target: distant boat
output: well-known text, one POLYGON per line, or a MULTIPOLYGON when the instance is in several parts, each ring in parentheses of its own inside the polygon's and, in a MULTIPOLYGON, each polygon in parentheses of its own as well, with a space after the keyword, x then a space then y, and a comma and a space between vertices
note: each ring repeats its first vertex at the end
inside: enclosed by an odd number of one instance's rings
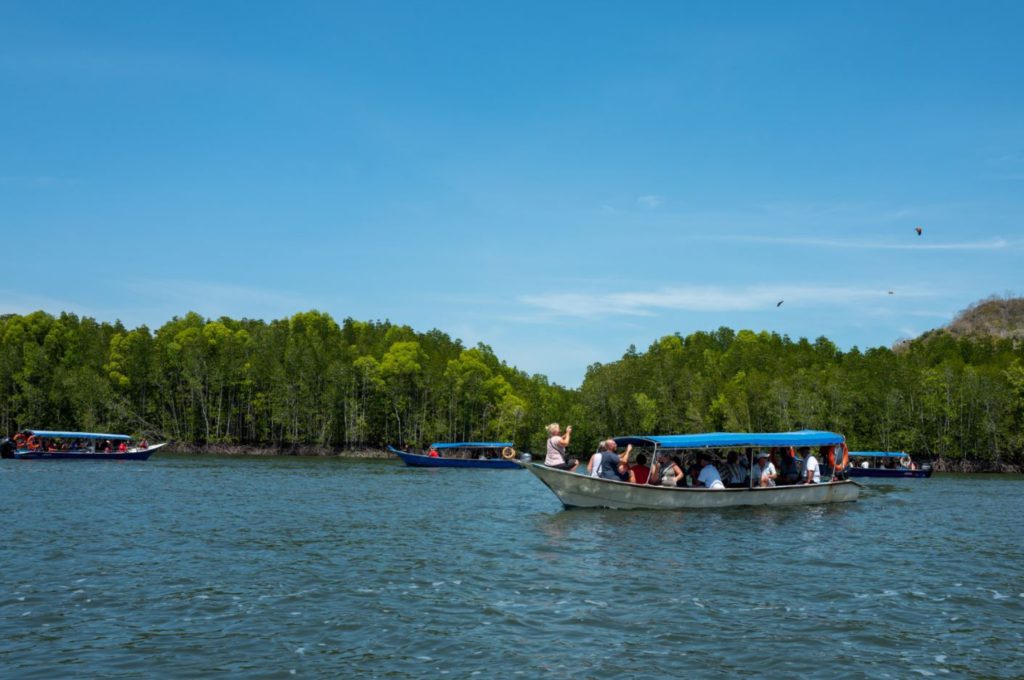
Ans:
MULTIPOLYGON (((511 442, 438 442, 431 445, 426 454, 411 453, 388 446, 388 450, 397 455, 406 465, 414 467, 475 468, 502 469, 520 469, 521 465, 517 458, 517 454, 511 442)), ((532 457, 527 453, 518 454, 521 460, 528 462, 532 457)))
POLYGON ((35 430, 26 430, 5 441, 0 446, 2 457, 23 460, 147 460, 154 452, 167 444, 165 443, 142 446, 132 445, 132 437, 121 434, 35 430), (120 443, 125 443, 125 451, 118 451, 120 443))
MULTIPOLYGON (((861 485, 857 482, 845 479, 822 466, 822 483, 714 489, 687 487, 669 487, 637 484, 588 476, 533 463, 524 465, 547 486, 567 508, 656 509, 711 509, 750 506, 793 506, 857 501, 861 485)), ((696 451, 750 449, 750 467, 753 467, 753 448, 804 447, 826 447, 836 459, 842 460, 836 453, 844 452, 845 442, 843 435, 830 432, 805 430, 779 433, 717 433, 618 437, 614 440, 620 447, 629 445, 650 450, 650 460, 654 461, 661 451, 691 452, 696 451)))
POLYGON ((856 458, 860 461, 851 461, 849 472, 850 477, 873 478, 931 478, 933 470, 930 464, 922 464, 919 469, 913 462, 909 455, 904 452, 869 451, 855 452, 851 451, 848 456, 852 459, 856 458))

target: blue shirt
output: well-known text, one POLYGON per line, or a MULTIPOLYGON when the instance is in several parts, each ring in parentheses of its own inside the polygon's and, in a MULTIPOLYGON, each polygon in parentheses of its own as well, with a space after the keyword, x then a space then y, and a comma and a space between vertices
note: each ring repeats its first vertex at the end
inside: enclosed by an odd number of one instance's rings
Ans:
MULTIPOLYGON (((623 481, 623 477, 619 474, 618 469, 620 462, 619 454, 609 451, 602 452, 601 461, 599 472, 599 477, 619 481, 623 481)), ((626 477, 628 480, 628 472, 626 477)))

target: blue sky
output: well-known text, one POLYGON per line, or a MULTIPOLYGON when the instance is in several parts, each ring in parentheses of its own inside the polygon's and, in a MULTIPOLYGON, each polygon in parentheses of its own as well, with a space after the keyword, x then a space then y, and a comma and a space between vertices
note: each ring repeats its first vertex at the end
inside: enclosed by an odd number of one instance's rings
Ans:
POLYGON ((958 310, 990 294, 1021 293, 1024 234, 1024 6, 1019 3, 676 3, 483 3, 39 2, 0 3, 0 236, 9 261, 36 263, 33 272, 12 268, 0 284, 0 312, 66 311, 152 327, 185 312, 273 319, 315 307, 341 318, 390 319, 422 330, 437 327, 471 344, 483 340, 510 363, 568 385, 580 384, 587 364, 615 360, 632 343, 643 349, 661 335, 727 326, 833 339, 842 347, 884 345, 946 323, 958 310))

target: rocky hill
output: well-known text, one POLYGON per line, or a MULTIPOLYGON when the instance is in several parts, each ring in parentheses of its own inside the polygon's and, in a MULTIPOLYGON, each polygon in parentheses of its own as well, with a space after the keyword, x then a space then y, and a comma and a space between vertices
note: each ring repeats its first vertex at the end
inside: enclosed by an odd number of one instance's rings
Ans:
POLYGON ((943 330, 956 336, 983 335, 1005 338, 1024 339, 1024 297, 1005 297, 993 296, 973 304, 958 314, 943 330))
POLYGON ((974 303, 959 313, 948 325, 927 331, 916 338, 903 338, 891 344, 894 351, 904 351, 913 343, 930 339, 944 334, 948 334, 958 338, 971 337, 984 337, 1009 338, 1015 340, 1015 345, 1024 340, 1024 297, 1016 297, 994 295, 974 303))

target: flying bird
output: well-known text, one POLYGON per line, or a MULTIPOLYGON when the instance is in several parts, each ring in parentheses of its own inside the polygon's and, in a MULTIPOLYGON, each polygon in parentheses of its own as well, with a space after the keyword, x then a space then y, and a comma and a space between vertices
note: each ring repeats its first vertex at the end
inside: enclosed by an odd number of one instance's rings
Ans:
POLYGON ((894 293, 894 291, 893 290, 889 290, 888 293, 889 295, 893 295, 894 293))
POLYGON ((920 226, 915 227, 915 229, 918 236, 921 236, 923 231, 922 227, 920 226))
POLYGON ((780 307, 783 304, 784 300, 780 300, 776 305, 776 307, 780 307))

